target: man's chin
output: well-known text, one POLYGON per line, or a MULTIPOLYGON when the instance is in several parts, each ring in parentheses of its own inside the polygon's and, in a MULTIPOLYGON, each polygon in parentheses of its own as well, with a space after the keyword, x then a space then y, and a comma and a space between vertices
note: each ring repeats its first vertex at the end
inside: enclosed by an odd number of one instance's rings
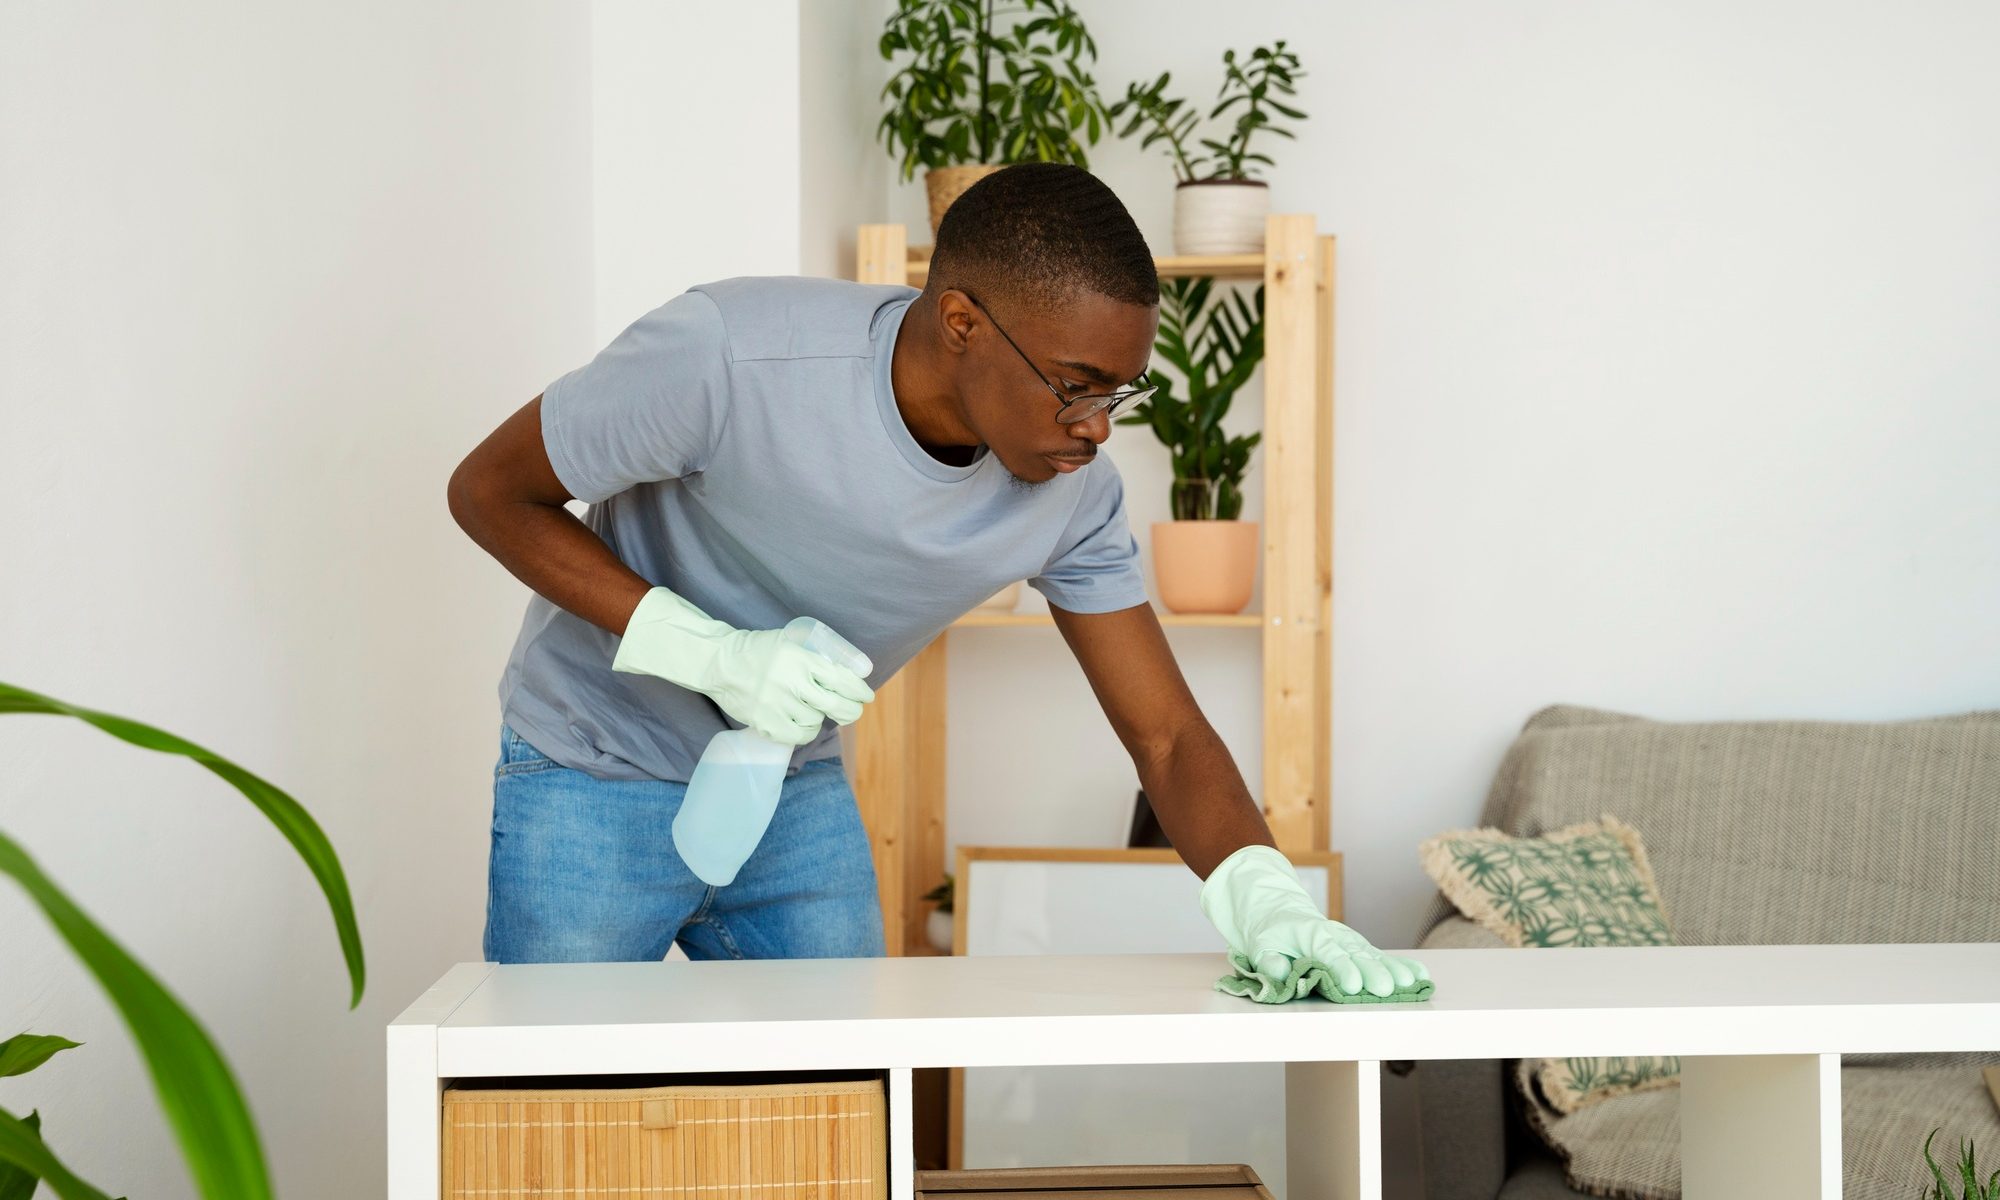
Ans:
POLYGON ((1001 463, 1007 470, 1012 485, 1016 491, 1028 491, 1036 489, 1050 482, 1060 474, 1046 458, 1032 457, 1018 467, 1002 458, 1001 463))

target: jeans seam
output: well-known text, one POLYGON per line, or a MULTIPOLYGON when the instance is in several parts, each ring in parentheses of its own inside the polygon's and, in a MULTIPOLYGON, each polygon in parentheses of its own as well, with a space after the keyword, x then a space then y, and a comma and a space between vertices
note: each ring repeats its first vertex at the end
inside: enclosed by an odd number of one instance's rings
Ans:
POLYGON ((686 924, 694 924, 704 922, 707 918, 709 910, 717 894, 717 889, 711 885, 706 887, 702 901, 692 915, 687 919, 686 924))
POLYGON ((504 726, 501 762, 496 765, 496 775, 520 774, 557 767, 561 765, 535 747, 510 726, 504 726))
POLYGON ((725 922, 720 919, 720 914, 704 917, 706 922, 714 928, 719 939, 733 959, 742 960, 746 957, 729 930, 725 922))
POLYGON ((541 759, 537 760, 518 760, 499 764, 496 768, 496 774, 504 776, 526 774, 556 767, 560 765, 552 760, 541 759))

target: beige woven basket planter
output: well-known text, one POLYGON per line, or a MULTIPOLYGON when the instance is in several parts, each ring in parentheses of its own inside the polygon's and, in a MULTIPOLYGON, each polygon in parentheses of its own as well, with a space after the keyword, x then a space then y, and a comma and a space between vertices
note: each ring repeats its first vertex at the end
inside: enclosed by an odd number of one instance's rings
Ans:
POLYGON ((946 211, 959 195, 983 178, 1001 169, 1000 165, 986 165, 982 164, 929 169, 925 175, 931 231, 934 238, 946 211))

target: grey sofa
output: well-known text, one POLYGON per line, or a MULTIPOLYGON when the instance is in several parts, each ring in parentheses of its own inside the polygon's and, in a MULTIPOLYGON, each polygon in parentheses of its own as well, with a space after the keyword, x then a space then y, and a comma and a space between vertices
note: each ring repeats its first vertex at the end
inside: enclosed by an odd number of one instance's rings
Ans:
MULTIPOLYGON (((1668 723, 1561 705, 1532 716, 1502 761, 1478 823, 1526 837, 1612 813, 1641 833, 1677 943, 1707 945, 2000 941, 2000 712, 1874 724, 1821 722, 1668 723)), ((1618 1096, 1556 1119, 1511 1059, 1390 1064, 1398 1073, 1413 1071, 1418 1094, 1425 1200, 1565 1200, 1580 1195, 1662 1200, 1678 1196, 1678 1087, 1618 1096)), ((2000 1119, 1977 1068, 2000 1061, 2000 1029, 1990 1055, 1850 1055, 1843 1063, 1843 1185, 1847 1200, 1909 1200, 1929 1178, 1919 1151, 1927 1131, 1943 1126, 1932 1151, 1945 1163, 1962 1137, 1974 1140, 1983 1168, 2000 1162, 2000 1119)), ((1419 928, 1418 948, 1504 947, 1502 940, 1464 917, 1440 894, 1419 928)))

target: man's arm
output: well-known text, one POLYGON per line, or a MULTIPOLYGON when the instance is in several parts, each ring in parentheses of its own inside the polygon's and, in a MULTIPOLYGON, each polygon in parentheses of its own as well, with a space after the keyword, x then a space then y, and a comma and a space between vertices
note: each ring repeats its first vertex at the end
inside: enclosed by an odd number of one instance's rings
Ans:
POLYGON ((1233 760, 1190 693, 1151 606, 1145 604, 1104 614, 1078 614, 1051 607, 1055 623, 1078 661, 1115 732, 1132 757, 1144 789, 1165 833, 1188 866, 1203 880, 1231 853, 1247 845, 1275 846, 1271 832, 1233 760))
POLYGON ((613 633, 623 634, 630 616, 651 585, 622 562, 598 536, 563 506, 572 498, 551 465, 541 433, 540 395, 508 418, 461 462, 448 482, 449 511, 463 530, 523 583, 553 603, 613 633))
POLYGON ((1402 987, 1408 1000, 1429 997, 1428 970, 1415 960, 1384 954, 1347 925, 1328 919, 1300 884, 1294 867, 1275 847, 1267 825, 1231 759, 1189 693, 1149 604, 1105 614, 1083 615, 1052 608, 1055 621, 1078 660, 1119 737, 1131 753, 1150 801, 1181 858, 1204 880, 1201 908, 1237 955, 1264 978, 1264 989, 1277 999, 1291 999, 1298 962, 1325 966, 1339 994, 1389 997, 1402 987))
POLYGON ((573 496, 554 470, 542 437, 539 395, 496 429, 456 468, 448 487, 449 508, 462 528, 514 575, 549 601, 621 637, 610 670, 653 676, 709 696, 728 715, 772 741, 800 746, 817 737, 826 719, 851 724, 874 694, 855 671, 790 641, 781 630, 742 631, 712 617, 666 587, 652 585, 618 559, 602 539, 562 506, 573 496))

